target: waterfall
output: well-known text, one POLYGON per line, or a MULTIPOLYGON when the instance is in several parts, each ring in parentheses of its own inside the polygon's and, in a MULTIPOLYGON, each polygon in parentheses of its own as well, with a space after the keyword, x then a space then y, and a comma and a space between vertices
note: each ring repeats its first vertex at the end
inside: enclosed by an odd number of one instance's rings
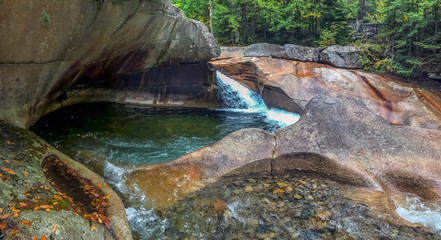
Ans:
POLYGON ((226 111, 235 111, 252 113, 256 113, 264 115, 267 121, 277 124, 280 127, 284 127, 295 123, 299 120, 300 116, 299 114, 289 112, 274 108, 268 109, 260 95, 252 91, 238 82, 217 71, 217 76, 219 92, 219 97, 221 100, 226 111))

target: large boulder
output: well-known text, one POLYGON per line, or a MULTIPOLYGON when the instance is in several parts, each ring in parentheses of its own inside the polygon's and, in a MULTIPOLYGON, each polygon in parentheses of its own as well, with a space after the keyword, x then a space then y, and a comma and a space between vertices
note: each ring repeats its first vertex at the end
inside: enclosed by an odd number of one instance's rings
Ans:
POLYGON ((261 43, 257 43, 259 44, 253 44, 249 46, 245 47, 244 54, 245 57, 272 57, 281 58, 284 54, 284 50, 283 46, 275 44, 261 43))
POLYGON ((218 57, 219 59, 228 58, 239 58, 244 57, 244 54, 245 48, 241 47, 220 47, 221 52, 219 57, 218 57))
POLYGON ((113 79, 119 74, 139 72, 159 66, 176 65, 182 63, 204 62, 218 55, 218 47, 213 36, 203 24, 186 18, 182 11, 166 0, 150 1, 113 1, 109 0, 99 1, 40 1, 30 4, 23 4, 18 1, 0 1, 0 8, 5 10, 0 25, 0 35, 7 36, 0 44, 0 74, 1 78, 0 117, 21 127, 29 126, 44 113, 49 105, 58 98, 79 79, 113 79))
POLYGON ((308 47, 291 44, 285 44, 284 47, 284 53, 283 58, 285 59, 301 61, 318 62, 320 53, 320 48, 316 47, 308 47))
POLYGON ((358 48, 351 46, 340 46, 334 45, 327 48, 320 53, 320 61, 322 62, 336 67, 354 69, 358 69, 362 68, 361 61, 361 52, 358 48))

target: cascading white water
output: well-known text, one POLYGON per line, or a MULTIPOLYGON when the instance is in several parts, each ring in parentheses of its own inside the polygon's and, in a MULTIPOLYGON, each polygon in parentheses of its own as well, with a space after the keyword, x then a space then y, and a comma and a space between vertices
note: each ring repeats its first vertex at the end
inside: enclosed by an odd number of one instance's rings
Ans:
POLYGON ((299 114, 293 113, 278 109, 273 108, 269 110, 261 97, 261 96, 242 85, 238 82, 219 72, 217 72, 218 85, 219 91, 219 96, 223 103, 223 105, 227 111, 238 111, 243 112, 258 113, 264 115, 267 121, 271 122, 275 122, 279 127, 284 127, 295 123, 299 120, 300 116, 299 114))
POLYGON ((434 203, 422 201, 419 197, 415 196, 408 196, 405 201, 395 201, 396 207, 397 205, 396 211, 401 217, 408 221, 412 223, 419 223, 438 232, 441 232, 441 207, 434 203))

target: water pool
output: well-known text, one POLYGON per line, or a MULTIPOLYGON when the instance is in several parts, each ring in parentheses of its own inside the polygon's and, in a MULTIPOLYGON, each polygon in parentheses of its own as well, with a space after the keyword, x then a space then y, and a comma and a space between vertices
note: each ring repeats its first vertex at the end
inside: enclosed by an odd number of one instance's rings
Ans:
POLYGON ((31 129, 38 135, 72 158, 78 159, 86 152, 92 153, 103 158, 112 163, 120 165, 147 165, 170 161, 188 153, 215 142, 234 131, 245 128, 259 128, 269 131, 273 131, 281 126, 280 122, 270 120, 260 113, 253 113, 223 110, 170 108, 157 108, 109 103, 86 103, 66 107, 42 117, 31 129))

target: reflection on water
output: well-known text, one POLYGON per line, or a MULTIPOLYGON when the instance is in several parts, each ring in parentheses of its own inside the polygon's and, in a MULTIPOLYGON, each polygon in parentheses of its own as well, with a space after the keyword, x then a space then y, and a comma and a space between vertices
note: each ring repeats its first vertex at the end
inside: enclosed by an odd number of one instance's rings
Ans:
POLYGON ((215 142, 232 132, 240 129, 252 127, 260 128, 269 131, 273 131, 280 127, 277 121, 268 120, 265 116, 258 113, 248 113, 228 111, 200 109, 156 108, 103 103, 90 103, 71 106, 56 111, 45 116, 36 123, 31 129, 60 150, 74 158, 80 158, 86 149, 89 154, 94 153, 113 163, 128 165, 140 165, 153 164, 173 160, 185 154, 215 142))

